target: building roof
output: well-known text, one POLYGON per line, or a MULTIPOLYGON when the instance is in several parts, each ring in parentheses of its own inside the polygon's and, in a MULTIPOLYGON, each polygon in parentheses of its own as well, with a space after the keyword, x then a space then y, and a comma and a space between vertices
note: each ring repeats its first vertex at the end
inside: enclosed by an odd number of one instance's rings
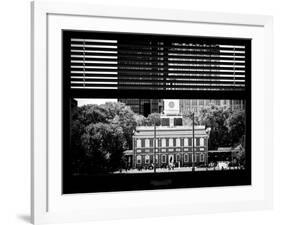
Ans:
MULTIPOLYGON (((192 126, 177 126, 173 127, 165 126, 157 126, 156 129, 156 136, 159 137, 191 137, 193 133, 192 126)), ((145 137, 153 137, 154 135, 154 126, 138 126, 134 135, 134 137, 138 138, 145 137)), ((207 134, 205 128, 205 126, 195 126, 194 128, 195 136, 202 136, 200 137, 207 136, 207 134)))

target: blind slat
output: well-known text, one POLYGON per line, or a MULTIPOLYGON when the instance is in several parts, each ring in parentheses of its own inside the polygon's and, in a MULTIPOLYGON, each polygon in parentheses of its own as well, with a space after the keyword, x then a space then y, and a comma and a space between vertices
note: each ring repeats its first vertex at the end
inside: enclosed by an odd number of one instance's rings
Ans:
POLYGON ((92 32, 86 39, 82 31, 80 37, 76 32, 75 37, 70 38, 69 65, 70 87, 76 90, 85 88, 121 90, 175 90, 188 91, 192 90, 201 91, 246 91, 247 63, 247 53, 246 41, 231 39, 210 38, 194 37, 155 35, 149 35, 121 33, 92 32))

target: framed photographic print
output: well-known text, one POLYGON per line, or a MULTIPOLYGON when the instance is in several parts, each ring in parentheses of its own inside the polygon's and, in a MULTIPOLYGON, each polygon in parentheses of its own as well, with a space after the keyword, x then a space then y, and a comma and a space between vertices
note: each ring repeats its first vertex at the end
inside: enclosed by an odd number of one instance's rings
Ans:
POLYGON ((167 215, 178 215, 190 213, 265 208, 272 207, 272 119, 268 119, 272 113, 272 18, 267 16, 238 15, 152 9, 128 8, 69 3, 38 2, 32 3, 33 34, 32 65, 33 144, 32 149, 32 217, 34 223, 86 220, 98 220, 110 218, 122 218, 167 215), (157 212, 150 210, 157 207, 157 212))
POLYGON ((63 47, 63 193, 73 193, 141 190, 242 185, 251 185, 251 39, 242 39, 178 35, 167 35, 113 32, 64 30, 62 33, 63 47))

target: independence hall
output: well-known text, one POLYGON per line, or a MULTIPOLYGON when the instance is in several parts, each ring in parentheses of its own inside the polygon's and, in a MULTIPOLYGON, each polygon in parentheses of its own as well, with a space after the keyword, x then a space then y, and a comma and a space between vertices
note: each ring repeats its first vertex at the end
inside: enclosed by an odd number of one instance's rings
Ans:
POLYGON ((179 100, 164 100, 164 112, 161 116, 161 126, 138 126, 134 135, 133 136, 133 150, 126 156, 129 156, 133 168, 145 168, 153 165, 155 159, 156 167, 163 168, 170 166, 181 167, 192 166, 193 161, 195 166, 202 165, 206 165, 208 162, 208 135, 204 126, 186 126, 182 125, 182 116, 180 115, 179 100))

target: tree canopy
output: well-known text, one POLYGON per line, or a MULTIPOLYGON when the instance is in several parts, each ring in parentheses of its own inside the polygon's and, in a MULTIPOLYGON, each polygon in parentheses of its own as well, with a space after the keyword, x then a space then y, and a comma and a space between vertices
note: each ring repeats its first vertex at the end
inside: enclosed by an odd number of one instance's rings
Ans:
POLYGON ((209 140, 210 140, 209 145, 209 149, 214 150, 220 147, 229 147, 234 146, 240 143, 242 138, 245 133, 246 122, 245 117, 245 111, 243 110, 232 111, 231 109, 224 109, 221 107, 219 107, 212 105, 211 106, 201 110, 198 121, 200 125, 205 125, 207 129, 209 127, 211 128, 209 140))
POLYGON ((72 109, 71 146, 73 159, 72 164, 76 165, 72 168, 79 167, 80 172, 84 171, 88 173, 93 172, 103 172, 114 171, 122 166, 122 159, 124 151, 132 148, 132 137, 137 125, 136 114, 127 106, 123 103, 117 102, 109 102, 101 105, 87 105, 80 107, 76 107, 72 109))

